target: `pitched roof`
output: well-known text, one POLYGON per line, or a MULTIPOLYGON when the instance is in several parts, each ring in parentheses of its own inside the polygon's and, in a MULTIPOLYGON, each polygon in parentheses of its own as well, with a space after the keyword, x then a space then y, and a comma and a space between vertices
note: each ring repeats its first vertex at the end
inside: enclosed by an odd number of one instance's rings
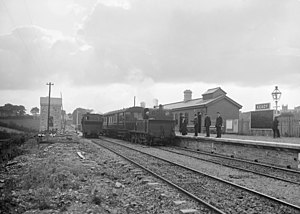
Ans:
POLYGON ((193 99, 188 101, 183 101, 167 104, 166 104, 162 106, 166 109, 176 109, 191 108, 196 106, 200 107, 201 106, 208 106, 222 99, 226 99, 230 102, 237 106, 238 108, 242 108, 242 106, 225 95, 223 95, 216 97, 217 98, 203 100, 202 98, 193 99))
POLYGON ((206 100, 201 99, 203 98, 196 98, 198 99, 194 99, 186 101, 177 102, 163 105, 164 108, 167 109, 172 109, 187 108, 195 106, 203 106, 207 105, 211 102, 212 102, 217 99, 217 98, 206 100))
POLYGON ((227 93, 225 91, 220 88, 222 87, 217 87, 215 88, 209 89, 204 93, 201 95, 205 95, 214 93, 219 90, 220 90, 225 94, 227 93))

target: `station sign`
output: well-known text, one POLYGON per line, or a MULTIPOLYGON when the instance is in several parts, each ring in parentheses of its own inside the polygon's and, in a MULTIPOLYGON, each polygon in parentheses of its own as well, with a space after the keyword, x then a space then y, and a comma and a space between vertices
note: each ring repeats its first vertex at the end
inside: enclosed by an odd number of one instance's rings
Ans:
POLYGON ((270 110, 271 103, 264 103, 260 104, 256 104, 255 106, 255 110, 257 111, 262 110, 270 110))

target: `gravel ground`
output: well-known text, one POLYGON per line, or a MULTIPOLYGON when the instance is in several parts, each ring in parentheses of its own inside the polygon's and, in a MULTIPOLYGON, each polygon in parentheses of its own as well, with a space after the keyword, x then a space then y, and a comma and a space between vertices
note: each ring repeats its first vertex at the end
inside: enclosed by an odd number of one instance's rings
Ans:
POLYGON ((180 209, 188 209, 192 208, 202 210, 201 213, 206 213, 203 208, 172 188, 143 172, 137 171, 136 167, 128 163, 121 158, 106 150, 98 148, 88 140, 74 138, 74 140, 59 140, 55 141, 51 144, 42 144, 38 147, 35 141, 31 140, 25 144, 26 153, 16 158, 4 167, 2 166, 0 173, 0 202, 1 208, 0 213, 24 213, 28 214, 39 213, 99 213, 104 214, 108 213, 112 214, 137 213, 180 213, 180 209), (177 205, 173 201, 186 201, 184 203, 177 205), (80 158, 77 152, 81 152, 85 159, 80 158), (158 183, 157 185, 150 185, 148 181, 158 183))
MULTIPOLYGON (((197 159, 175 154, 170 152, 164 151, 154 148, 139 146, 141 150, 150 154, 156 155, 169 160, 195 169, 240 185, 270 195, 274 197, 291 203, 300 206, 300 186, 295 184, 290 184, 286 182, 273 179, 251 173, 245 172, 216 164, 211 163, 203 161, 197 159)), ((135 144, 135 148, 137 147, 135 144)))

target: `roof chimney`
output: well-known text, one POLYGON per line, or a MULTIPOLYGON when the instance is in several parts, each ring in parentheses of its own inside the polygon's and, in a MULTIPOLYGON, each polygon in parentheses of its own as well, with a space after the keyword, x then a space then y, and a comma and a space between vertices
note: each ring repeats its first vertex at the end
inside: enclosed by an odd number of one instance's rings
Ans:
POLYGON ((184 93, 184 102, 186 102, 192 99, 192 91, 188 89, 189 90, 185 90, 184 93))
POLYGON ((145 108, 146 104, 145 102, 141 102, 140 105, 141 107, 145 108))

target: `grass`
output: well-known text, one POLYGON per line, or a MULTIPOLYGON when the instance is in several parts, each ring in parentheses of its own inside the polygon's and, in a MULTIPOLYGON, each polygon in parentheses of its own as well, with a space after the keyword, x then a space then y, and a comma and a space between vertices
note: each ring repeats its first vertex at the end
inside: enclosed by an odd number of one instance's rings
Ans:
POLYGON ((20 207, 26 207, 26 210, 37 209, 41 210, 50 209, 58 209, 63 212, 71 201, 75 201, 78 193, 83 184, 87 182, 88 173, 88 169, 84 166, 74 150, 69 151, 65 151, 71 148, 66 144, 62 144, 58 147, 54 145, 43 145, 39 147, 33 138, 25 143, 23 147, 24 151, 23 155, 19 156, 14 159, 17 163, 17 164, 10 166, 10 172, 19 175, 10 179, 14 186, 10 188, 6 185, 6 193, 2 199, 0 197, 0 205, 6 209, 7 213, 13 212, 16 208, 12 194, 13 191, 17 192, 19 203, 21 206, 17 205, 19 211, 13 213, 20 213, 25 212, 20 207))

